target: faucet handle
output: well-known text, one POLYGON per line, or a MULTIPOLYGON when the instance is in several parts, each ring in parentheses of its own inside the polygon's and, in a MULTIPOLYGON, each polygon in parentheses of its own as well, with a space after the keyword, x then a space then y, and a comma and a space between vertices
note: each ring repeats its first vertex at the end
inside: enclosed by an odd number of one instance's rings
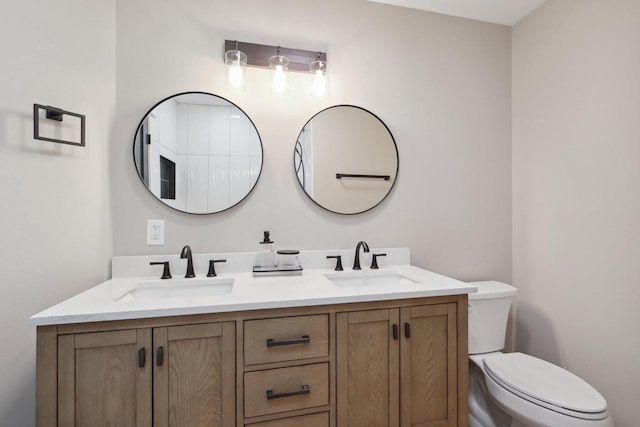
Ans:
POLYGON ((332 256, 328 256, 325 258, 330 259, 335 259, 337 260, 336 265, 334 270, 337 271, 343 271, 342 261, 341 259, 341 255, 334 255, 332 256))
POLYGON ((164 266, 162 275, 161 279, 171 279, 172 277, 170 271, 170 265, 169 261, 164 261, 166 262, 150 262, 150 265, 162 265, 164 266))
POLYGON ((217 275, 216 271, 215 270, 215 263, 226 263, 227 259, 213 259, 209 261, 209 268, 208 272, 207 277, 216 277, 217 275))
POLYGON ((372 262, 370 268, 373 269, 378 269, 379 267, 377 262, 377 258, 387 256, 387 254, 385 253, 382 253, 378 254, 372 254, 372 262))

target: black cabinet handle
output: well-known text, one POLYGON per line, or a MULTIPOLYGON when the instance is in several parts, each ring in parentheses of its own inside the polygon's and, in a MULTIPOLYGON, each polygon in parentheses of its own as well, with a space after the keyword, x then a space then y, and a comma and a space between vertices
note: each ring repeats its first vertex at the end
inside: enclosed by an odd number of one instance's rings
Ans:
POLYGON ((163 365, 164 357, 164 350, 162 346, 160 346, 159 348, 158 346, 156 358, 157 366, 161 366, 163 365))
POLYGON ((305 335, 300 338, 293 339, 287 340, 276 341, 270 338, 266 340, 267 347, 285 346, 289 345, 304 344, 310 343, 310 336, 305 335))
POLYGON ((138 354, 138 366, 141 368, 145 367, 146 363, 146 348, 142 347, 144 348, 140 348, 138 354))
POLYGON ((301 389, 298 390, 281 392, 277 393, 272 390, 266 390, 266 398, 269 400, 294 396, 310 394, 311 390, 309 385, 302 385, 301 389))
POLYGON ((411 330, 410 323, 405 323, 404 328, 405 337, 408 339, 411 335, 411 330))
POLYGON ((398 339, 398 325, 394 324, 393 323, 392 328, 393 339, 396 340, 398 339))

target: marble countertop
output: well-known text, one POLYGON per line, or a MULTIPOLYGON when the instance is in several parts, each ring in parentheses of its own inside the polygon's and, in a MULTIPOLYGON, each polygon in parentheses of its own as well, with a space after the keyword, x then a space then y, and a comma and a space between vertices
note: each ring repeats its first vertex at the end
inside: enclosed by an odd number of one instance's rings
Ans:
POLYGON ((130 298, 129 293, 139 287, 152 286, 176 286, 205 284, 212 279, 201 275, 193 279, 176 278, 160 281, 155 277, 126 277, 109 280, 39 313, 30 318, 30 323, 34 326, 147 318, 171 316, 307 306, 441 296, 473 293, 478 290, 475 286, 410 265, 392 265, 373 270, 364 267, 361 272, 346 271, 337 273, 331 269, 312 269, 303 271, 301 275, 289 276, 254 277, 253 273, 243 272, 221 274, 214 280, 228 283, 233 279, 233 286, 230 293, 221 295, 204 295, 141 299, 130 298), (391 275, 398 274, 410 279, 392 285, 338 286, 326 277, 349 277, 355 275, 391 275))

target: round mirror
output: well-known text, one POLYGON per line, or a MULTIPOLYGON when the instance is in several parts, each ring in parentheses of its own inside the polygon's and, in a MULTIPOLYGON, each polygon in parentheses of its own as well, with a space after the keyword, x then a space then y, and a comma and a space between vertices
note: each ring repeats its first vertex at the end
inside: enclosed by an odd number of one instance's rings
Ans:
POLYGON ((151 193, 167 206, 183 212, 194 214, 209 214, 224 211, 238 204, 253 190, 260 176, 263 160, 262 143, 256 127, 247 115, 237 106, 224 98, 204 92, 188 92, 171 96, 159 102, 143 117, 136 131, 133 147, 134 163, 140 179, 151 193))
POLYGON ((370 210, 384 200, 394 186, 398 171, 399 161, 396 143, 389 129, 376 115, 362 108, 349 105, 338 105, 326 109, 313 116, 305 125, 299 135, 294 152, 294 166, 297 179, 307 195, 318 205, 332 212, 342 214, 357 214, 370 210))

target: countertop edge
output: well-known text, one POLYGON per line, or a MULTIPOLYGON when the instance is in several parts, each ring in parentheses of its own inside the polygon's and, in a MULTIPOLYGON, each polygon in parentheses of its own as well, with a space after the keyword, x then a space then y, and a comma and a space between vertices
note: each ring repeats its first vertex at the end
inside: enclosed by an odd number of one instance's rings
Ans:
MULTIPOLYGON (((374 273, 369 269, 364 269, 356 274, 384 274, 385 270, 402 275, 418 282, 419 287, 413 285, 394 287, 340 287, 331 282, 331 276, 336 274, 332 269, 306 270, 300 275, 292 277, 258 278, 249 273, 241 273, 230 275, 219 275, 217 280, 234 278, 234 290, 229 296, 222 299, 218 297, 206 298, 167 300, 160 299, 144 303, 127 301, 123 303, 118 302, 122 296, 149 280, 158 281, 148 277, 132 277, 124 279, 111 279, 31 316, 28 323, 32 326, 44 326, 181 316, 303 307, 436 297, 475 293, 477 286, 409 265, 382 266, 374 273)), ((348 277, 355 272, 336 273, 348 277)))
POLYGON ((393 294, 376 294, 352 296, 331 296, 324 298, 315 298, 308 300, 290 300, 243 302, 233 304, 187 307, 148 309, 116 313, 111 312, 88 314, 79 314, 43 317, 37 317, 33 316, 29 318, 29 324, 34 327, 56 325, 143 319, 166 317, 237 312, 242 311, 257 311, 261 310, 311 307, 327 305, 371 302, 378 301, 391 301, 408 299, 437 297, 468 294, 477 292, 477 287, 469 285, 465 287, 437 290, 405 292, 393 294))

